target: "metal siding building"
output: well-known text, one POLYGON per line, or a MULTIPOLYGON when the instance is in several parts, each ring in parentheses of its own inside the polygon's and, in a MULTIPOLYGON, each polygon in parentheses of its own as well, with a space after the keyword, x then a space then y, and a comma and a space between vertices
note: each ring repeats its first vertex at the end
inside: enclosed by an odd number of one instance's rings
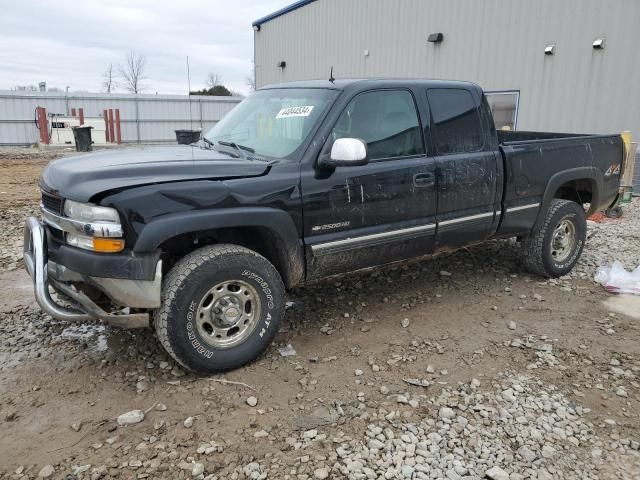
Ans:
POLYGON ((631 130, 636 138, 640 138, 640 59, 637 54, 640 43, 640 0, 304 0, 254 23, 256 83, 258 87, 279 82, 304 79, 328 78, 332 65, 335 77, 410 77, 470 80, 490 91, 519 91, 517 126, 518 130, 540 130, 583 133, 610 133, 631 130), (427 36, 440 31, 444 37, 442 43, 428 43, 427 36), (592 45, 596 38, 605 38, 605 49, 595 49, 592 45), (554 55, 545 55, 544 49, 548 44, 555 44, 554 55), (277 65, 285 61, 284 69, 277 65))
POLYGON ((123 142, 175 142, 175 129, 202 128, 205 132, 242 100, 237 97, 188 96, 172 95, 90 94, 71 94, 46 92, 0 91, 0 145, 25 145, 37 143, 40 136, 35 123, 35 110, 38 106, 46 108, 48 114, 65 115, 73 108, 83 108, 85 117, 102 117, 104 109, 120 109, 123 142))

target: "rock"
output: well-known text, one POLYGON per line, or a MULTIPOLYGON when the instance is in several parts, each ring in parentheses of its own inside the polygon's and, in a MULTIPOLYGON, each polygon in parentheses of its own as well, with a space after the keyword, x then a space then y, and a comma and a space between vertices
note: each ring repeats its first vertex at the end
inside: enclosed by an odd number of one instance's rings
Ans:
POLYGON ((183 425, 186 428, 190 428, 193 426, 194 422, 194 418, 193 417, 189 417, 184 420, 183 425))
POLYGON ((167 410, 167 406, 166 405, 162 403, 158 403, 155 408, 156 408, 157 411, 165 411, 167 410))
POLYGON ((451 273, 445 270, 443 270, 439 272, 440 276, 447 277, 451 277, 452 275, 451 273))
POLYGON ((71 426, 70 426, 73 431, 78 432, 81 430, 82 426, 82 422, 75 422, 77 423, 72 423, 71 426))
POLYGON ((294 348, 291 344, 288 344, 284 347, 282 347, 278 349, 279 354, 283 357, 296 356, 297 354, 296 350, 294 348))
POLYGON ((389 388, 383 385, 383 386, 380 387, 380 393, 384 395, 390 394, 389 393, 389 388))
POLYGON ((507 389, 502 392, 502 398, 506 401, 512 403, 516 401, 516 397, 512 389, 507 389))
POLYGON ((615 393, 617 396, 622 397, 626 397, 628 396, 627 392, 625 388, 621 386, 620 386, 616 388, 615 393))
POLYGON ((538 301, 542 301, 543 300, 541 295, 536 293, 536 294, 533 295, 533 298, 538 301))
POLYGON ((204 465, 201 463, 195 462, 192 468, 192 472, 191 472, 193 477, 196 477, 203 474, 204 472, 204 465))
POLYGON ((256 432, 253 434, 254 438, 263 438, 268 436, 270 434, 264 430, 260 430, 256 432))
POLYGON ((40 478, 48 478, 52 477, 55 472, 55 468, 51 465, 46 465, 39 471, 38 476, 40 478))
POLYGON ((360 369, 356 369, 354 372, 355 376, 362 376, 364 372, 360 369))
POLYGON ((543 457, 548 459, 553 457, 555 455, 556 451, 553 447, 547 444, 545 444, 542 448, 541 453, 543 457))
POLYGON ((401 325, 404 329, 405 328, 409 327, 410 323, 410 320, 407 318, 405 318, 401 321, 401 325))
POLYGON ((247 406, 248 405, 251 407, 255 407, 258 403, 258 399, 254 396, 251 396, 246 399, 247 406))
POLYGON ((508 323, 508 328, 511 330, 515 330, 517 327, 516 322, 512 320, 508 323))
POLYGON ((73 471, 73 474, 77 476, 87 471, 91 468, 91 464, 86 464, 84 465, 76 465, 72 467, 73 471))
POLYGON ((139 423, 144 420, 145 414, 140 410, 133 410, 118 416, 117 421, 118 425, 123 426, 131 425, 139 423))
POLYGON ((455 417, 455 413, 453 409, 448 407, 442 407, 439 411, 439 417, 443 419, 450 419, 455 417))
POLYGON ((324 467, 322 467, 315 470, 314 471, 314 478, 318 480, 324 480, 328 478, 329 476, 329 472, 328 468, 324 467))
POLYGON ((522 446, 517 451, 520 456, 527 462, 533 462, 536 458, 536 454, 526 446, 522 446))
POLYGON ((509 480, 510 476, 509 475, 506 471, 496 465, 485 472, 485 476, 490 479, 493 480, 509 480))
POLYGON ((312 429, 304 432, 303 431, 303 435, 302 435, 304 439, 312 439, 316 437, 318 433, 316 429, 312 429))

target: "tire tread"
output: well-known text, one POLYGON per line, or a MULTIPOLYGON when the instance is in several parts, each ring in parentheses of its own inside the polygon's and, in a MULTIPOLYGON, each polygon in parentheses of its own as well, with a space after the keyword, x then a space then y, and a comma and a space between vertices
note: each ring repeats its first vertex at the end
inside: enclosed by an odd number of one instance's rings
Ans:
MULTIPOLYGON (((172 304, 176 298, 180 289, 190 274, 203 264, 210 261, 215 261, 222 266, 231 255, 249 255, 254 257, 256 261, 260 263, 264 262, 275 269, 267 259, 254 251, 242 246, 230 244, 217 244, 203 247, 188 254, 176 263, 168 273, 163 283, 162 294, 162 303, 155 316, 155 328, 156 334, 161 344, 170 356, 184 368, 190 371, 195 370, 183 362, 173 348, 169 336, 169 316, 172 309, 172 304)), ((279 274, 275 277, 279 283, 279 287, 284 291, 284 286, 279 274)))
POLYGON ((530 272, 545 277, 551 277, 544 264, 543 255, 544 242, 545 238, 555 214, 560 210, 566 206, 575 203, 571 201, 562 199, 553 199, 545 215, 544 221, 538 231, 531 235, 523 239, 521 257, 525 268, 530 272))

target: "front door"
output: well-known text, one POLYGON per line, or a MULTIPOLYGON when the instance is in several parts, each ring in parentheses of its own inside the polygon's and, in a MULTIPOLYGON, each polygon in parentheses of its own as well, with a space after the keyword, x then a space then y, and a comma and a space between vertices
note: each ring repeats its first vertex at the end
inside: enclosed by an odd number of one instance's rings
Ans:
POLYGON ((425 154, 424 140, 413 93, 407 89, 368 91, 358 94, 348 103, 335 124, 321 155, 328 155, 333 141, 338 138, 359 138, 367 142, 369 163, 361 166, 338 167, 329 171, 316 168, 302 172, 303 211, 308 278, 316 278, 378 265, 431 252, 433 247, 437 204, 435 161, 425 154))

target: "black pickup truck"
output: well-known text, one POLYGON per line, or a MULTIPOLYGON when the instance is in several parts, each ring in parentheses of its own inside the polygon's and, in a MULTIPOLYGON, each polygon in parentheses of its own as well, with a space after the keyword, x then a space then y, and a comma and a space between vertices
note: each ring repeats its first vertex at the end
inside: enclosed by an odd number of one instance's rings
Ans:
POLYGON ((553 278, 570 272, 584 248, 587 214, 611 207, 617 200, 624 163, 623 141, 619 135, 581 135, 496 131, 482 88, 467 82, 416 80, 338 80, 288 83, 264 88, 251 94, 195 144, 107 151, 53 161, 41 175, 42 220, 26 219, 24 262, 34 281, 36 299, 43 310, 58 320, 100 320, 126 327, 153 326, 162 345, 182 366, 197 372, 212 372, 236 368, 257 357, 275 337, 284 309, 286 289, 331 276, 448 250, 493 238, 518 237, 526 270, 553 278))

